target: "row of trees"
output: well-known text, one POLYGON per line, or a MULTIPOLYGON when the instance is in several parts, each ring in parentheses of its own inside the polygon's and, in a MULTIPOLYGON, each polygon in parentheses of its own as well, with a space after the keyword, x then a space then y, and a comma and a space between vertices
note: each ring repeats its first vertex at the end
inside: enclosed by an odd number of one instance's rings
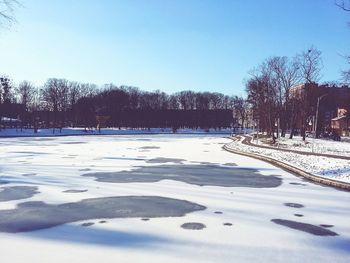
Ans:
MULTIPOLYGON (((322 65, 321 52, 313 47, 291 58, 285 56, 281 57, 277 56, 268 58, 264 61, 256 68, 250 72, 250 77, 246 82, 247 99, 242 101, 237 112, 237 104, 234 108, 236 113, 235 115, 243 124, 249 115, 259 130, 266 132, 275 140, 275 135, 279 137, 279 130, 281 130, 281 136, 285 136, 287 130, 290 130, 290 137, 292 137, 295 129, 299 129, 305 141, 305 135, 307 120, 310 115, 315 115, 315 108, 309 106, 310 95, 307 91, 300 94, 293 94, 292 87, 298 84, 315 85, 320 80, 321 76, 322 65)), ((350 12, 350 0, 336 0, 334 3, 346 12, 350 12)), ((350 85, 350 69, 342 70, 342 82, 346 85, 350 85)), ((350 66, 350 55, 345 56, 350 66)))
POLYGON ((135 87, 127 86, 116 86, 112 84, 107 84, 102 87, 98 87, 93 84, 87 84, 55 78, 48 79, 42 88, 38 88, 26 80, 15 86, 9 77, 3 76, 0 80, 0 117, 4 116, 21 119, 25 125, 35 126, 37 120, 44 122, 45 126, 60 127, 68 125, 75 126, 94 126, 96 122, 96 116, 109 116, 107 125, 117 127, 129 125, 133 127, 163 127, 167 126, 174 127, 184 126, 193 128, 198 127, 230 127, 232 123, 232 108, 240 99, 215 92, 205 92, 183 91, 169 95, 158 90, 153 92, 143 91, 135 87), (218 116, 219 112, 223 113, 223 117, 218 116), (145 122, 145 119, 152 119, 152 121, 145 122), (21 106, 14 109, 15 104, 21 106), (144 115, 141 119, 137 117, 144 115))
POLYGON ((306 93, 300 94, 303 96, 292 96, 292 88, 298 84, 303 83, 309 84, 318 82, 321 76, 322 65, 321 52, 312 46, 310 49, 299 54, 292 58, 284 57, 272 57, 268 58, 256 68, 250 72, 250 77, 246 83, 247 99, 253 119, 259 129, 266 132, 274 138, 279 136, 278 130, 281 129, 281 136, 285 136, 287 130, 290 130, 290 136, 293 137, 293 132, 297 127, 305 137, 306 120, 309 115, 309 108, 307 104, 306 93))

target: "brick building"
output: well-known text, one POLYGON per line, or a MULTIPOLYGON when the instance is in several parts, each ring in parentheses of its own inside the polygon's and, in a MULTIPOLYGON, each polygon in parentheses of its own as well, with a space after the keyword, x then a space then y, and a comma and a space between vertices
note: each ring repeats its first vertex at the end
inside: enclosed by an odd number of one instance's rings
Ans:
MULTIPOLYGON (((320 85, 313 83, 308 84, 303 84, 290 88, 290 96, 293 98, 297 98, 301 103, 301 108, 300 110, 306 118, 307 124, 306 130, 311 131, 316 131, 315 126, 317 122, 317 129, 318 133, 334 130, 338 131, 340 135, 348 135, 349 131, 348 122, 350 110, 350 87, 346 86, 326 85, 320 85), (318 103, 318 117, 316 123, 317 105, 318 103)), ((296 120, 300 123, 303 119, 299 118, 296 120)))

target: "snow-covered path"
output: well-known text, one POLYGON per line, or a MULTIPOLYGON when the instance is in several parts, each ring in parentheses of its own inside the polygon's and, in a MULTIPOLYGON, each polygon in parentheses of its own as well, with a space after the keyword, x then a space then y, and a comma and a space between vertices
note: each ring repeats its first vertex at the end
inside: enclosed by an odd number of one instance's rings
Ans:
POLYGON ((40 138, 0 138, 0 262, 153 262, 350 262, 350 193, 310 183, 266 163, 253 159, 229 153, 221 149, 222 145, 231 141, 220 136, 172 135, 135 135, 131 136, 95 136, 40 138), (48 228, 42 225, 51 222, 56 221, 56 226, 48 228), (200 230, 187 229, 182 227, 197 228, 206 227, 200 230), (98 216, 90 211, 102 212, 98 216), (141 203, 139 197, 146 198, 141 203), (115 202, 122 207, 115 207, 115 202))

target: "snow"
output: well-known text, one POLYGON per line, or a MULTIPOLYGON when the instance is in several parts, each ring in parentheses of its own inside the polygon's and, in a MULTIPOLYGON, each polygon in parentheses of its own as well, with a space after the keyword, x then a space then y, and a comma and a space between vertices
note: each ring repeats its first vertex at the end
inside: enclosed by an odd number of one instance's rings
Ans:
MULTIPOLYGON (((286 135, 286 137, 281 137, 277 139, 275 145, 268 145, 271 147, 301 151, 307 152, 327 154, 337 155, 344 156, 350 156, 350 138, 342 137, 342 141, 335 141, 327 139, 316 139, 308 137, 303 141, 301 136, 294 136, 293 139, 289 139, 289 135, 286 135)), ((259 139, 258 143, 255 138, 251 143, 263 145, 265 140, 259 139)))
POLYGON ((12 118, 5 117, 1 117, 0 120, 3 122, 21 122, 21 120, 12 118))
POLYGON ((233 262, 289 262, 348 262, 350 256, 349 193, 307 182, 267 163, 250 158, 226 152, 220 148, 231 141, 218 135, 162 135, 102 136, 83 136, 40 138, 0 138, 0 179, 11 182, 0 187, 17 186, 38 186, 39 193, 30 198, 5 202, 0 202, 0 210, 15 208, 17 204, 29 201, 43 201, 50 204, 60 204, 70 202, 77 202, 83 199, 114 196, 159 196, 189 201, 206 206, 206 210, 190 213, 182 217, 152 218, 148 221, 143 221, 138 218, 125 218, 107 219, 105 224, 100 224, 98 219, 70 223, 42 230, 12 234, 0 232, 0 253, 2 262, 50 262, 54 263, 71 262, 153 262, 233 262), (221 165, 228 163, 237 163, 232 168, 257 169, 262 176, 274 175, 282 178, 283 182, 279 187, 266 188, 202 186, 171 180, 163 180, 152 183, 116 183, 98 182, 89 177, 81 177, 84 173, 132 170, 140 166, 154 166, 146 160, 160 157, 185 159, 184 165, 203 162, 221 165), (275 224, 269 220, 279 218, 317 225, 324 224, 335 225, 330 229, 339 235, 332 237, 314 235, 275 224), (181 225, 189 222, 197 222, 207 225, 203 230, 182 230, 181 225), (293 208, 283 205, 288 202, 304 204, 304 208, 293 208), (63 193, 69 189, 86 189, 89 191, 77 193, 63 193), (93 226, 84 227, 80 224, 93 221, 93 226), (294 217, 295 213, 302 213, 305 217, 294 217), (231 222, 233 226, 223 226, 227 222, 231 222), (109 159, 104 157, 121 157, 118 159, 109 159), (148 150, 141 148, 155 146, 148 150), (215 214, 219 210, 223 214, 215 214))
MULTIPOLYGON (((350 182, 350 160, 331 158, 321 156, 309 155, 303 155, 291 152, 282 152, 277 149, 280 147, 282 148, 280 143, 276 146, 276 150, 274 149, 261 148, 242 144, 241 141, 234 141, 228 145, 229 148, 241 151, 265 156, 286 163, 315 175, 345 182, 350 182)), ((340 152, 345 156, 350 153, 349 144, 348 142, 336 142, 321 140, 309 139, 307 140, 313 141, 309 144, 305 144, 302 142, 297 143, 299 138, 294 139, 296 140, 290 140, 284 139, 279 141, 283 141, 283 145, 287 145, 283 149, 302 150, 306 152, 311 152, 311 148, 310 144, 314 144, 314 152, 320 152, 329 154, 333 154, 335 152, 339 153, 340 152)), ((261 141, 257 144, 262 145, 261 141)), ((254 141, 255 145, 256 141, 254 141)))

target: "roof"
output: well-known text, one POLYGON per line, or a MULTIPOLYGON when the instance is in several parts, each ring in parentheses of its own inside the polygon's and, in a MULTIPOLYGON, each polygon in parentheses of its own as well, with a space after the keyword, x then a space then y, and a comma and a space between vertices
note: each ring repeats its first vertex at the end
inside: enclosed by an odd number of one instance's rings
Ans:
POLYGON ((5 117, 1 117, 1 121, 6 122, 21 122, 21 120, 12 118, 5 117))
POLYGON ((338 117, 331 119, 332 121, 336 121, 341 120, 346 118, 346 116, 342 116, 338 117))

